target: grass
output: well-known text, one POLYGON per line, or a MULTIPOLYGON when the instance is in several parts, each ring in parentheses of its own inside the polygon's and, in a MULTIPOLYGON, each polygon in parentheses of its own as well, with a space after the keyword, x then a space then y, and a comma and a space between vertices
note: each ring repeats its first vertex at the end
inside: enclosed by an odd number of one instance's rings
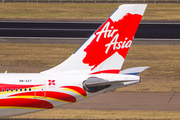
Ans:
POLYGON ((71 55, 80 45, 64 45, 66 44, 61 45, 41 44, 6 44, 0 43, 0 52, 1 50, 0 59, 0 72, 2 72, 6 71, 14 73, 14 72, 31 73, 42 72, 40 71, 44 70, 48 69, 57 65, 63 61, 71 55))
POLYGON ((52 110, 48 110, 40 112, 24 115, 19 116, 15 117, 11 117, 10 119, 21 119, 25 118, 32 119, 97 119, 95 120, 99 119, 104 120, 102 119, 111 120, 118 120, 116 119, 123 120, 131 120, 129 119, 136 120, 150 120, 159 119, 167 120, 180 119, 180 112, 178 111, 134 111, 130 110, 126 111, 118 110, 82 110, 64 109, 50 109, 52 110))
MULTIPOLYGON (((142 77, 142 82, 135 85, 130 86, 123 88, 118 89, 115 91, 122 92, 176 92, 180 92, 180 73, 179 75, 180 69, 180 63, 179 65, 180 57, 180 45, 132 45, 129 51, 125 61, 122 69, 141 66, 150 66, 150 68, 140 73, 141 79, 142 77)), ((78 44, 22 44, 4 43, 0 43, 0 72, 8 71, 8 73, 15 72, 23 73, 27 73, 40 72, 46 70, 55 66, 59 64, 70 56, 80 45, 78 44)))
POLYGON ((57 4, 46 4, 28 3, 29 4, 23 3, 19 3, 15 4, 11 3, 5 3, 1 4, 0 5, 0 10, 1 18, 10 18, 14 19, 18 18, 31 19, 106 19, 106 17, 110 15, 116 9, 118 5, 116 4, 110 4, 112 5, 104 4, 79 4, 73 3, 75 4, 69 3, 57 4))
MULTIPOLYGON (((88 19, 95 20, 100 20, 102 21, 106 19, 113 13, 120 4, 114 3, 72 3, 50 3, 52 4, 46 3, 40 3, 42 4, 34 3, 0 3, 0 18, 17 19, 54 19, 60 20, 58 19, 79 19, 84 20, 88 19)), ((148 6, 143 17, 143 20, 180 20, 180 4, 175 4, 177 3, 171 4, 166 3, 162 3, 160 4, 148 4, 148 6)))

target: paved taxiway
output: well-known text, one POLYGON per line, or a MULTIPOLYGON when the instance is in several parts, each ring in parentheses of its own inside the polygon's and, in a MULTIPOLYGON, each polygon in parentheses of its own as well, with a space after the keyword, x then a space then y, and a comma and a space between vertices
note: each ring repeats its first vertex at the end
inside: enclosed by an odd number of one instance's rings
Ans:
MULTIPOLYGON (((51 37, 53 38, 49 37, 50 38, 46 37, 0 37, 0 43, 27 43, 44 44, 83 44, 86 40, 88 38, 59 38, 51 37)), ((135 45, 180 45, 180 39, 154 39, 136 38, 134 39, 132 44, 135 45)))
POLYGON ((139 93, 121 92, 109 92, 107 93, 101 94, 88 99, 83 100, 76 103, 71 104, 63 106, 58 107, 58 108, 63 109, 87 109, 106 110, 148 110, 167 111, 180 111, 180 106, 179 108, 180 102, 180 93, 139 93))
MULTIPOLYGON (((0 37, 60 37, 79 38, 85 38, 90 36, 102 23, 103 22, 71 22, 65 21, 67 22, 58 22, 34 21, 1 21, 0 19, 0 37)), ((146 38, 173 39, 179 39, 180 37, 180 23, 178 22, 173 21, 169 22, 157 21, 159 22, 151 21, 142 21, 139 26, 136 33, 135 38, 146 38)))
MULTIPOLYGON (((180 106, 179 108, 180 102, 180 93, 139 93, 121 92, 110 92, 102 94, 77 102, 70 105, 61 106, 58 108, 63 109, 89 109, 108 110, 147 110, 166 111, 180 111, 180 106)), ((27 118, 28 119, 11 119, 14 120, 31 120, 27 118)), ((35 120, 48 120, 46 119, 32 119, 35 120)), ((1 120, 8 120, 6 119, 0 119, 1 120)), ((62 120, 60 119, 54 119, 57 120, 62 120)))

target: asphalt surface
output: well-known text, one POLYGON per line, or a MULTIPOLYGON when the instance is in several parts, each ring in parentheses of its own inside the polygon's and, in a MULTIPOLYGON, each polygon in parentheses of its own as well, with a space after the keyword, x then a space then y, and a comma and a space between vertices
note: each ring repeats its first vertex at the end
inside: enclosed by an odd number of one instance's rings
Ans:
POLYGON ((86 109, 105 110, 143 110, 170 111, 180 111, 180 93, 139 93, 121 92, 110 92, 102 94, 101 94, 88 99, 83 100, 72 104, 58 107, 58 108, 63 109, 86 109))
MULTIPOLYGON (((140 93, 120 92, 109 92, 107 93, 101 94, 75 103, 62 106, 55 108, 56 109, 80 109, 107 110, 139 110, 158 111, 180 111, 180 106, 179 108, 180 102, 180 93, 140 93)), ((28 119, 19 119, 22 120, 31 120, 27 118, 28 119)), ((6 119, 0 119, 1 120, 8 120, 6 119)), ((43 119, 37 119, 39 120, 45 120, 43 119)), ((12 119, 15 120, 20 120, 18 119, 12 119)), ((32 119, 35 120, 37 120, 36 119, 32 119)), ((61 119, 56 119, 59 120, 61 119)))
MULTIPOLYGON (((0 37, 52 37, 71 38, 87 38, 103 23, 101 22, 48 22, 28 21, 0 21, 0 37)), ((180 22, 173 22, 175 21, 169 22, 152 22, 144 21, 146 22, 141 22, 136 33, 135 38, 142 38, 161 39, 180 39, 180 22)))
MULTIPOLYGON (((62 106, 55 108, 56 109, 80 109, 107 110, 137 110, 164 111, 180 111, 180 106, 179 108, 180 102, 180 93, 140 93, 120 92, 109 92, 107 93, 101 94, 75 103, 62 106)), ((22 120, 29 120, 28 118, 26 119, 19 119, 22 120)), ((6 119, 0 119, 1 120, 8 120, 6 119)), ((18 119, 12 119, 15 120, 20 120, 18 119)), ((45 120, 43 119, 37 119, 40 120, 45 120)), ((34 119, 32 120, 37 120, 35 119, 34 119)), ((58 119, 56 120, 61 120, 59 119, 58 119)))
MULTIPOLYGON (((57 38, 51 37, 53 38, 39 37, 0 37, 0 43, 27 43, 44 44, 82 44, 88 39, 86 38, 57 38)), ((151 39, 139 38, 135 38, 132 43, 132 45, 180 45, 180 39, 151 39)))
MULTIPOLYGON (((84 43, 89 36, 102 24, 102 21, 82 21, 80 20, 73 22, 67 20, 63 21, 36 21, 38 20, 27 21, 23 20, 19 21, 4 20, 4 19, 0 21, 0 42, 3 43, 25 43, 56 44, 80 44, 84 43)), ((142 21, 136 33, 135 38, 133 42, 134 45, 180 45, 180 21, 142 21)))

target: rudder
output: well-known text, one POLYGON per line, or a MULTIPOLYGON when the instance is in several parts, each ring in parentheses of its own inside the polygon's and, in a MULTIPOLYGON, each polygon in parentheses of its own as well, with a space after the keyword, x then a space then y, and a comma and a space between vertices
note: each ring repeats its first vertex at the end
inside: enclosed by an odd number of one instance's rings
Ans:
POLYGON ((128 5, 123 5, 119 6, 117 10, 102 24, 80 48, 65 61, 61 64, 53 68, 43 72, 41 73, 57 73, 78 74, 89 74, 110 73, 119 73, 130 46, 133 40, 135 34, 147 5, 145 4, 130 4, 128 5))

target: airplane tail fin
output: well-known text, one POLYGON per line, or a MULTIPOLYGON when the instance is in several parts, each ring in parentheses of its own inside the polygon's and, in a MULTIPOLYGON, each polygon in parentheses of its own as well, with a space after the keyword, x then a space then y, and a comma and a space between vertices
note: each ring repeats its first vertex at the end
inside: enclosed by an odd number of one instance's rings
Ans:
POLYGON ((145 4, 126 4, 118 7, 116 11, 94 32, 80 48, 65 61, 59 65, 46 71, 40 72, 50 74, 54 73, 79 74, 89 74, 110 73, 119 74, 121 68, 128 51, 140 22, 145 10, 147 5, 145 4))

